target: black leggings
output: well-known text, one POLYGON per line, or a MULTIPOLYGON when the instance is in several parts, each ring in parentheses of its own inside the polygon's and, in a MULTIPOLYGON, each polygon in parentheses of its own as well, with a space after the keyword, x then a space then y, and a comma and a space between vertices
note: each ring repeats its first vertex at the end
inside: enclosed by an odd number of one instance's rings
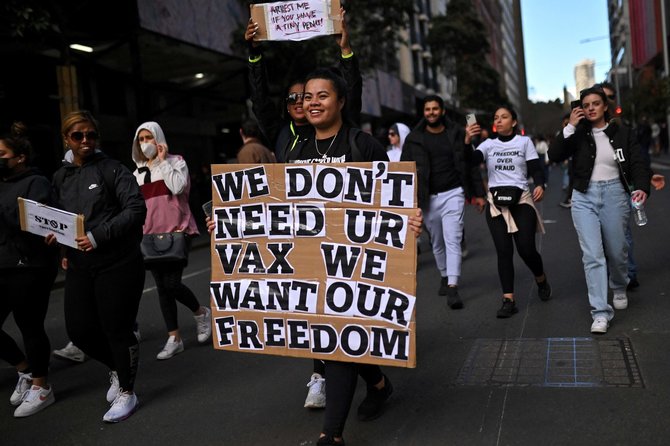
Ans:
POLYGON ((117 371, 121 388, 128 391, 133 391, 139 356, 139 346, 133 330, 143 289, 145 274, 143 260, 139 251, 110 265, 100 268, 76 268, 71 265, 67 270, 65 284, 65 315, 67 332, 72 342, 89 356, 103 363, 111 370, 117 371))
POLYGON ((358 374, 364 379, 369 388, 380 382, 384 376, 379 366, 335 361, 325 361, 325 372, 327 377, 326 394, 326 405, 324 417, 323 433, 336 437, 341 437, 352 402, 356 387, 358 374))
POLYGON ((178 314, 176 302, 181 303, 195 313, 201 306, 197 299, 191 290, 182 283, 182 275, 184 267, 181 263, 167 263, 163 265, 152 267, 151 272, 153 276, 157 287, 161 311, 169 333, 178 329, 178 314))
POLYGON ((513 257, 515 243, 521 258, 536 277, 542 276, 544 272, 542 259, 536 248, 535 237, 537 226, 537 215, 532 206, 525 204, 520 204, 510 207, 510 211, 518 228, 516 233, 508 233, 506 224, 502 215, 494 218, 490 214, 490 203, 485 210, 487 223, 492 236, 497 253, 499 278, 502 286, 503 294, 510 294, 514 292, 514 266, 513 257))
POLYGON ((47 313, 50 292, 57 273, 56 264, 52 267, 13 269, 0 270, 0 328, 11 312, 22 335, 26 352, 25 356, 16 343, 4 330, 0 330, 0 358, 15 366, 26 359, 35 378, 47 377, 51 350, 50 343, 44 328, 44 320, 47 313))

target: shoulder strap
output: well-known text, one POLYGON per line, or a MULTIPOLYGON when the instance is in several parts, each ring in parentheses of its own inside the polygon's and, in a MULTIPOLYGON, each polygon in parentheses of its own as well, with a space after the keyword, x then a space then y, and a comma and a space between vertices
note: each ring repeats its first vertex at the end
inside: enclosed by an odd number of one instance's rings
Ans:
POLYGON ((349 131, 348 138, 352 156, 352 162, 359 162, 363 161, 363 157, 361 152, 356 142, 356 138, 361 132, 361 130, 357 128, 350 128, 349 131))

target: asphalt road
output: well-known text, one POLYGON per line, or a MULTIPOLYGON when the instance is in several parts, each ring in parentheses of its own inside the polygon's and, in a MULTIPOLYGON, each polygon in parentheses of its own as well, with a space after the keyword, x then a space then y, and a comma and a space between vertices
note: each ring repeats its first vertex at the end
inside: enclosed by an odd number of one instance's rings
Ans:
MULTIPOLYGON (((538 240, 554 295, 549 303, 538 300, 532 276, 521 262, 517 262, 516 291, 520 312, 509 320, 495 319, 501 300, 493 245, 483 217, 469 207, 465 216, 469 255, 464 262, 460 289, 466 308, 453 312, 437 294, 440 278, 426 242, 419 257, 417 317, 417 369, 385 368, 396 389, 382 418, 368 423, 356 421, 355 410, 365 393, 361 380, 344 435, 348 445, 610 445, 668 445, 670 426, 665 419, 670 410, 669 295, 669 250, 670 190, 654 193, 647 207, 649 225, 635 229, 635 254, 639 264, 641 288, 629 294, 629 309, 617 312, 608 334, 594 338, 589 332, 591 322, 580 252, 569 211, 558 206, 561 196, 559 175, 553 170, 546 198, 541 207, 548 232, 538 240)), ((0 416, 0 445, 315 445, 324 414, 302 408, 312 365, 309 360, 215 351, 210 345, 199 346, 195 338, 195 323, 183 306, 179 310, 186 351, 167 361, 154 359, 166 338, 153 283, 149 274, 138 318, 142 334, 140 369, 136 389, 142 406, 134 416, 116 425, 103 424, 102 417, 108 406, 104 398, 108 385, 106 368, 93 361, 78 365, 54 359, 50 373, 57 403, 27 419, 14 419, 8 400, 17 379, 14 370, 5 364, 0 365, 0 398, 7 402, 0 416)), ((194 250, 184 278, 203 304, 208 301, 209 251, 202 248, 194 250)), ((45 324, 54 349, 66 344, 62 289, 55 289, 45 324)), ((21 339, 10 317, 4 328, 17 339, 21 339)), ((655 165, 657 172, 670 174, 666 165, 655 165)))

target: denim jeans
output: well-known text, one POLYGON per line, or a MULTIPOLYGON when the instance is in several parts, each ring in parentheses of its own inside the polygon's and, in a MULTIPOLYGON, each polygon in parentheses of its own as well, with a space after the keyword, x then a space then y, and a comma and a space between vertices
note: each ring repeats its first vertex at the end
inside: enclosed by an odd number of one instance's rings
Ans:
POLYGON ((602 316, 610 320, 614 317, 614 311, 608 303, 608 266, 609 268, 609 286, 616 292, 625 292, 628 281, 627 272, 627 253, 628 247, 625 236, 625 231, 630 215, 630 198, 619 179, 607 180, 609 181, 590 182, 586 194, 574 190, 572 196, 572 206, 571 210, 573 222, 576 229, 583 254, 583 262, 592 317, 602 316))
POLYGON ((461 245, 463 230, 464 209, 465 201, 464 192, 461 186, 453 189, 430 196, 430 204, 429 209, 425 211, 425 223, 429 233, 433 252, 437 267, 442 277, 448 277, 448 284, 457 286, 461 271, 462 256, 461 245))

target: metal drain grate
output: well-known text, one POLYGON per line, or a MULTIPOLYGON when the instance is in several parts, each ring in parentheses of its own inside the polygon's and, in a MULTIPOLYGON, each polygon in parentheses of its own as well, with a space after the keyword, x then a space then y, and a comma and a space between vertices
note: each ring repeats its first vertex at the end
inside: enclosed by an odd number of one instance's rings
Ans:
POLYGON ((644 387, 643 382, 629 338, 542 338, 540 339, 477 339, 474 344, 455 382, 456 385, 507 386, 580 387, 644 387))

